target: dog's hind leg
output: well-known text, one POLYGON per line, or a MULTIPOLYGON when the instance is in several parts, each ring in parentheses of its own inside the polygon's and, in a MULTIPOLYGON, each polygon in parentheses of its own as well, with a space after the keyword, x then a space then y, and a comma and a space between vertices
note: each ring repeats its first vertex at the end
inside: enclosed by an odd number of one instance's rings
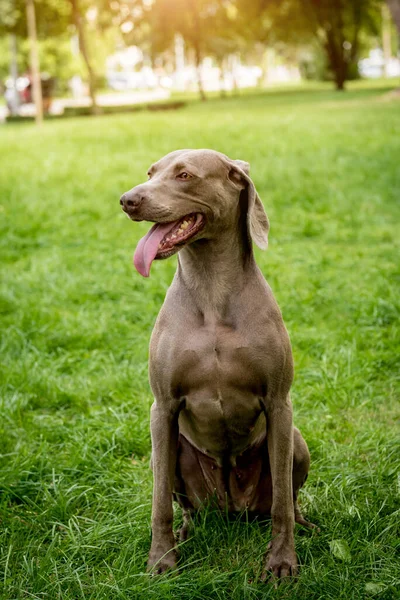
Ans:
POLYGON ((183 509, 183 523, 178 533, 179 541, 182 542, 186 541, 188 537, 193 521, 192 520, 192 516, 195 510, 191 509, 183 509))
POLYGON ((304 484, 308 476, 310 464, 310 454, 306 443, 300 432, 297 428, 294 428, 294 441, 293 468, 292 478, 293 484, 293 494, 294 506, 295 522, 296 522, 305 527, 312 529, 318 529, 316 525, 306 520, 303 516, 299 507, 298 500, 298 492, 304 484))
POLYGON ((180 434, 178 445, 178 456, 175 474, 174 493, 174 498, 179 504, 182 510, 183 523, 178 533, 178 539, 182 542, 186 540, 193 522, 192 517, 195 511, 199 509, 209 496, 209 491, 204 477, 204 473, 199 462, 199 456, 201 453, 197 450, 180 434))

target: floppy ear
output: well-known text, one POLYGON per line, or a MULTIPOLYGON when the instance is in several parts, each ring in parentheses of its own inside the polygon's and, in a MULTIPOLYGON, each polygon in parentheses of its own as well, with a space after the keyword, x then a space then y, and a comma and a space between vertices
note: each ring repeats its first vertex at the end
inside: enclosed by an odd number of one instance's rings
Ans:
POLYGON ((258 247, 264 250, 268 248, 268 243, 269 221, 262 203, 255 188, 254 184, 249 176, 250 166, 248 163, 240 160, 232 160, 233 166, 229 174, 230 179, 235 182, 243 185, 243 193, 247 193, 247 228, 249 239, 254 241, 258 247))

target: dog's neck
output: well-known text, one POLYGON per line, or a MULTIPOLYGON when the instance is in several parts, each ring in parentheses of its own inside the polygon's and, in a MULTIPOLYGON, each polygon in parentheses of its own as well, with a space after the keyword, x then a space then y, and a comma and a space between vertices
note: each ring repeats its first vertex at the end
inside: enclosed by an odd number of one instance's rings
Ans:
POLYGON ((238 226, 219 233, 217 238, 200 240, 182 249, 178 256, 179 263, 177 276, 189 292, 196 307, 203 316, 205 323, 222 323, 229 319, 230 308, 238 293, 244 286, 248 275, 256 266, 251 246, 243 238, 243 233, 238 226))

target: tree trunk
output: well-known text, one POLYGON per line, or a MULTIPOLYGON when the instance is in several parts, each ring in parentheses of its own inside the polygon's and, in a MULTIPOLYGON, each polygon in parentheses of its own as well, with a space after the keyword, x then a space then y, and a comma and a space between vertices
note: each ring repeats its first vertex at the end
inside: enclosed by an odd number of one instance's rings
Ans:
POLYGON ((224 58, 223 58, 218 61, 219 63, 219 68, 220 74, 219 72, 220 97, 222 98, 226 97, 225 82, 225 73, 224 62, 224 58))
POLYGON ((38 126, 43 122, 43 107, 41 83, 39 57, 37 40, 36 23, 34 0, 26 0, 27 23, 30 48, 30 68, 31 72, 33 96, 35 105, 35 119, 38 126))
POLYGON ((330 67, 333 73, 337 91, 344 91, 345 87, 345 82, 347 78, 347 71, 348 65, 343 54, 343 48, 337 43, 335 38, 331 31, 327 31, 327 38, 325 47, 330 67))
POLYGON ((398 35, 400 40, 400 0, 387 0, 387 3, 389 7, 394 22, 398 31, 398 35))
POLYGON ((15 34, 10 34, 10 76, 12 81, 13 89, 13 96, 12 101, 10 104, 10 111, 13 116, 18 115, 18 111, 20 103, 19 100, 19 93, 17 89, 18 70, 17 57, 17 39, 15 34))
POLYGON ((258 87, 265 87, 267 84, 269 72, 270 65, 269 62, 269 54, 268 49, 269 48, 265 47, 262 55, 261 66, 261 75, 258 81, 258 87))
POLYGON ((89 93, 92 103, 92 113, 96 115, 99 111, 96 98, 96 77, 93 68, 91 64, 86 42, 85 30, 84 25, 84 20, 80 12, 79 4, 79 0, 70 0, 72 8, 74 24, 75 24, 77 30, 79 43, 79 48, 86 66, 88 77, 89 89, 89 93))
POLYGON ((381 12, 382 18, 382 27, 381 32, 384 63, 384 73, 385 77, 388 77, 388 69, 391 57, 391 28, 390 13, 387 5, 382 3, 382 8, 381 12))
POLYGON ((201 73, 201 65, 202 59, 199 44, 196 44, 194 49, 195 51, 195 56, 196 66, 197 76, 198 88, 200 96, 201 101, 205 101, 208 99, 207 98, 204 91, 201 73))
POLYGON ((344 80, 341 74, 335 74, 335 83, 337 91, 344 91, 345 89, 345 78, 344 80))
POLYGON ((335 62, 331 63, 331 65, 334 75, 334 79, 337 91, 345 91, 345 84, 347 77, 347 67, 348 67, 347 63, 343 59, 340 55, 335 62))
POLYGON ((175 84, 176 88, 180 91, 186 91, 186 80, 184 72, 185 66, 185 42, 183 37, 180 33, 175 33, 174 40, 175 66, 175 84))
POLYGON ((400 44, 400 0, 387 0, 387 3, 389 7, 392 17, 397 29, 398 35, 398 44, 400 44))
POLYGON ((343 91, 345 88, 345 83, 347 79, 349 62, 355 59, 358 47, 358 40, 359 26, 358 17, 356 20, 352 46, 352 52, 346 58, 344 44, 345 40, 344 35, 343 0, 332 0, 328 3, 321 4, 320 0, 312 0, 311 4, 316 22, 320 30, 324 32, 325 39, 323 45, 329 65, 334 77, 335 86, 338 91, 343 91), (323 6, 330 9, 329 13, 326 15, 323 6))

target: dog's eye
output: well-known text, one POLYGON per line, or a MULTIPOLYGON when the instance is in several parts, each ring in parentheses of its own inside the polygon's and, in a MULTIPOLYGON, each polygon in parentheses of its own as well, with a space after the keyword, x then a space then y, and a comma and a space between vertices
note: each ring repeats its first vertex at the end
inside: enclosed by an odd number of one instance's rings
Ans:
POLYGON ((186 172, 183 172, 178 175, 177 174, 177 179, 187 180, 188 179, 192 178, 192 176, 190 174, 186 172))
POLYGON ((149 172, 147 174, 149 180, 151 177, 151 173, 149 172))

